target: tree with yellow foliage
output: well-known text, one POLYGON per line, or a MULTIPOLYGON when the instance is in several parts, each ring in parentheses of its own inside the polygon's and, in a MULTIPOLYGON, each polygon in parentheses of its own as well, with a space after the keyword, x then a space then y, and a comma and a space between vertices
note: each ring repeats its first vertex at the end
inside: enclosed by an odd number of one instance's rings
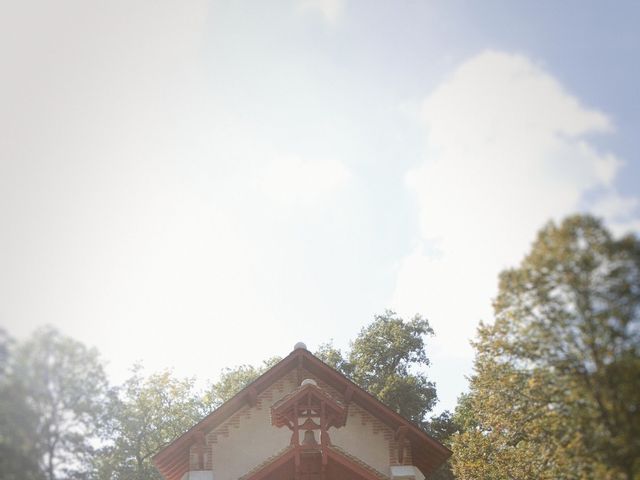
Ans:
POLYGON ((494 304, 495 323, 480 325, 475 343, 476 356, 469 394, 462 399, 456 417, 464 430, 453 439, 453 467, 458 479, 613 479, 637 480, 640 476, 640 241, 632 234, 616 240, 598 220, 590 216, 577 215, 565 219, 561 224, 549 223, 539 233, 530 251, 518 268, 506 270, 500 275, 499 292, 494 304))

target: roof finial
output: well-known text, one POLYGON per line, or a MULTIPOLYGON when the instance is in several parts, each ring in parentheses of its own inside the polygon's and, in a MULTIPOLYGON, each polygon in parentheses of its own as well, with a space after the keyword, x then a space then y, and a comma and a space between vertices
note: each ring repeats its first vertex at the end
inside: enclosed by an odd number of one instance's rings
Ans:
POLYGON ((306 344, 302 342, 297 342, 294 347, 294 350, 301 349, 307 350, 306 344))

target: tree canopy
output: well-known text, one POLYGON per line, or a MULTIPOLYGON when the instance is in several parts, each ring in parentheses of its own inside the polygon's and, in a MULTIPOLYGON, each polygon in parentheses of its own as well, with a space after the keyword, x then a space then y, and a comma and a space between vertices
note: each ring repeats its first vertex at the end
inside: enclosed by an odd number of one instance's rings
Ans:
POLYGON ((26 392, 24 386, 15 382, 15 376, 13 372, 12 355, 15 346, 14 341, 5 331, 0 329, 0 473, 2 478, 6 480, 42 480, 44 476, 37 461, 41 455, 37 448, 37 413, 29 407, 26 392))
POLYGON ((30 436, 28 440, 30 454, 35 454, 39 462, 39 471, 49 480, 88 477, 89 467, 99 437, 108 390, 107 378, 97 352, 49 327, 45 327, 36 331, 31 338, 17 347, 11 358, 7 383, 12 395, 18 395, 23 403, 15 406, 19 415, 21 408, 24 420, 20 422, 22 432, 30 436))
POLYGON ((362 329, 346 354, 335 348, 330 343, 321 345, 316 354, 322 360, 351 378, 356 383, 390 407, 408 419, 422 426, 425 425, 427 413, 431 411, 437 400, 435 384, 428 380, 425 369, 430 363, 426 353, 425 338, 434 334, 427 320, 418 315, 414 316, 410 321, 405 321, 394 312, 387 310, 383 315, 375 315, 373 322, 362 329))
POLYGON ((222 372, 218 381, 210 385, 209 389, 205 394, 204 401, 208 408, 212 410, 218 407, 267 370, 282 359, 279 357, 271 357, 263 362, 261 366, 242 365, 232 368, 226 367, 222 372))
POLYGON ((540 231, 529 253, 518 267, 506 270, 500 275, 499 292, 494 304, 495 323, 480 325, 475 343, 476 356, 469 394, 460 405, 458 418, 465 430, 454 439, 454 469, 459 479, 558 479, 640 479, 640 388, 640 241, 631 235, 616 240, 596 218, 578 215, 567 218, 559 225, 551 222, 540 231))
POLYGON ((135 366, 132 374, 118 390, 109 405, 109 426, 108 435, 109 441, 94 459, 94 470, 98 479, 111 480, 149 480, 162 478, 151 462, 151 457, 160 449, 182 434, 196 423, 207 413, 205 405, 194 386, 194 379, 189 378, 181 379, 176 378, 168 371, 154 373, 145 377, 140 366, 135 366))

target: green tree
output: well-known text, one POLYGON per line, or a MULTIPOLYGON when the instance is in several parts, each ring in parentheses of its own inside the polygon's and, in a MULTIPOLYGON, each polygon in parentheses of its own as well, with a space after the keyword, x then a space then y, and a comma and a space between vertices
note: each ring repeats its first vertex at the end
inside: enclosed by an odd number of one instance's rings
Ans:
MULTIPOLYGON (((435 384, 428 379, 424 371, 430 364, 426 351, 425 339, 434 334, 427 320, 417 315, 407 322, 391 311, 387 311, 383 314, 374 316, 373 322, 361 330, 346 354, 335 348, 331 342, 320 345, 315 354, 326 363, 352 379, 356 383, 403 416, 417 424, 443 443, 447 444, 453 432, 457 432, 457 426, 449 412, 444 412, 438 416, 426 417, 437 401, 435 384)), ((429 478, 436 480, 448 480, 453 478, 448 462, 429 478)))
POLYGON ((21 397, 30 417, 19 422, 25 425, 34 422, 26 429, 35 431, 32 448, 39 454, 38 460, 40 469, 48 480, 88 477, 89 467, 99 435, 108 386, 105 374, 97 352, 70 338, 64 336, 52 327, 38 329, 27 341, 16 348, 9 375, 9 382, 14 394, 21 397))
POLYGON ((44 478, 38 464, 40 453, 36 448, 37 440, 37 432, 36 415, 27 404, 27 397, 22 386, 12 381, 14 377, 11 365, 15 343, 4 330, 0 329, 0 478, 7 480, 39 480, 44 478))
POLYGON ((263 373, 281 360, 281 357, 273 357, 264 361, 262 366, 242 365, 232 368, 225 368, 221 373, 219 380, 210 386, 204 397, 204 401, 208 408, 212 410, 218 407, 223 403, 228 400, 263 373))
POLYGON ((352 343, 349 351, 345 356, 330 343, 322 345, 315 354, 321 359, 346 375, 359 385, 395 411, 417 424, 426 427, 428 414, 437 401, 435 384, 428 379, 423 369, 430 364, 425 347, 425 338, 434 334, 427 320, 417 315, 407 322, 391 311, 387 311, 383 314, 375 316, 373 322, 361 330, 357 338, 352 343))
POLYGON ((464 433, 454 436, 454 469, 459 479, 640 479, 640 260, 640 242, 632 235, 615 240, 598 219, 579 215, 567 218, 559 226, 551 222, 541 230, 529 253, 518 268, 506 270, 500 275, 499 292, 494 304, 495 323, 480 325, 475 343, 476 356, 469 394, 461 405, 458 417, 463 424, 464 433))
POLYGON ((201 396, 195 391, 193 379, 176 379, 168 370, 144 377, 140 365, 134 367, 132 376, 119 388, 117 393, 111 400, 109 410, 109 442, 95 459, 94 466, 97 478, 107 480, 149 480, 162 478, 150 461, 152 456, 199 421, 207 412, 201 396))
MULTIPOLYGON (((437 416, 432 416, 426 424, 425 429, 430 435, 445 445, 450 447, 453 436, 460 432, 461 428, 456 415, 452 415, 452 413, 446 410, 437 416)), ((437 470, 429 476, 429 480, 451 480, 455 478, 449 460, 437 470)))

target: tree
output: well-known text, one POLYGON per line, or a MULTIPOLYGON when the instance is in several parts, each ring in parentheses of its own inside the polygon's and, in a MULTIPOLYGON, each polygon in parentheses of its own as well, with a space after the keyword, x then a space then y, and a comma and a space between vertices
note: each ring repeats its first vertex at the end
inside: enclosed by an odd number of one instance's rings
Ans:
POLYGON ((141 366, 135 366, 131 377, 120 387, 110 403, 109 414, 109 442, 101 450, 94 463, 94 469, 98 479, 111 480, 158 480, 162 478, 150 461, 152 456, 199 421, 211 411, 230 398, 265 371, 281 359, 275 357, 265 361, 261 367, 246 365, 223 370, 221 377, 202 395, 196 390, 194 378, 176 379, 169 370, 143 377, 141 366))
POLYGON ((321 345, 316 354, 319 358, 349 377, 356 383, 391 408, 413 422, 425 427, 427 414, 433 407, 437 400, 435 384, 429 380, 423 370, 429 365, 424 342, 424 338, 434 334, 427 320, 418 315, 414 316, 410 321, 405 321, 390 310, 383 314, 375 316, 373 322, 361 330, 357 338, 352 342, 350 350, 345 357, 341 351, 328 344, 321 345))
POLYGON ((19 422, 24 425, 33 422, 28 428, 35 436, 28 441, 33 442, 32 451, 38 454, 39 468, 48 480, 78 478, 86 477, 99 433, 107 389, 107 380, 97 352, 63 335, 52 327, 46 327, 36 331, 27 341, 17 347, 8 378, 13 394, 20 396, 30 417, 19 422))
POLYGON ((22 386, 13 382, 12 365, 11 365, 15 343, 4 330, 0 329, 0 478, 7 480, 39 480, 44 478, 38 464, 40 453, 36 448, 37 436, 36 416, 27 405, 26 395, 22 386))
MULTIPOLYGON (((374 321, 362 329, 356 339, 352 342, 349 352, 345 355, 330 342, 321 345, 315 354, 326 363, 347 376, 392 409, 418 425, 440 441, 448 443, 452 433, 457 431, 457 426, 448 411, 428 419, 427 415, 433 408, 437 400, 435 384, 429 380, 423 370, 430 365, 426 352, 424 339, 434 333, 427 320, 416 314, 408 323, 388 309, 383 315, 374 315, 374 321)), ((453 478, 448 462, 429 478, 436 480, 447 480, 453 478)))
MULTIPOLYGON (((452 438, 461 431, 461 427, 459 423, 456 415, 452 415, 449 411, 446 410, 437 416, 432 416, 425 426, 426 431, 433 437, 450 448, 452 438)), ((451 480, 455 478, 449 460, 439 468, 429 476, 429 480, 451 480)))
POLYGON ((272 357, 262 362, 262 366, 242 365, 232 368, 225 368, 222 372, 219 380, 211 385, 205 395, 204 400, 205 404, 212 410, 218 407, 223 403, 228 400, 263 373, 281 360, 281 357, 272 357))
POLYGON ((559 225, 550 222, 540 232, 529 253, 518 267, 501 272, 498 295, 494 303, 495 323, 480 325, 475 343, 476 356, 469 394, 460 412, 464 433, 454 436, 454 470, 460 479, 579 479, 588 478, 633 480, 640 478, 640 388, 640 241, 631 235, 616 240, 594 217, 577 215, 568 218, 559 225))
POLYGON ((134 367, 132 376, 124 383, 110 402, 109 413, 109 443, 102 448, 94 463, 94 469, 99 479, 119 480, 130 479, 140 480, 163 479, 151 463, 151 457, 158 451, 198 422, 207 412, 201 396, 195 391, 193 379, 175 379, 168 370, 145 377, 141 374, 141 366, 134 367))

